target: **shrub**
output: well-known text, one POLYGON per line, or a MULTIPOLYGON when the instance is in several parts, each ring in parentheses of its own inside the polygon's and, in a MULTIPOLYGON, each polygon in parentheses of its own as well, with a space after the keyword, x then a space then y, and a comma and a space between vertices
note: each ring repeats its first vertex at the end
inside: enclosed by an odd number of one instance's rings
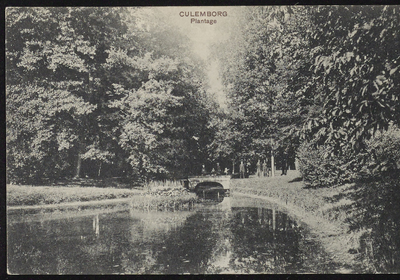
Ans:
POLYGON ((368 170, 371 174, 375 174, 400 169, 400 129, 395 126, 390 126, 388 130, 384 132, 379 132, 372 138, 366 142, 367 146, 367 153, 369 156, 368 163, 368 170))
POLYGON ((356 178, 360 167, 358 163, 359 158, 357 156, 350 148, 344 148, 340 156, 336 155, 334 152, 334 148, 328 145, 316 146, 314 142, 310 141, 311 142, 303 142, 299 147, 297 155, 299 162, 299 170, 307 187, 326 187, 353 182, 356 178))
POLYGON ((369 174, 371 176, 380 176, 382 172, 389 172, 400 169, 400 128, 390 125, 388 130, 384 132, 377 132, 374 137, 365 141, 365 152, 357 154, 350 146, 343 146, 341 151, 334 151, 334 147, 327 145, 323 145, 317 146, 314 141, 306 141, 301 144, 298 150, 297 156, 299 160, 299 168, 304 180, 305 184, 310 187, 319 187, 336 185, 353 182, 361 175, 369 174))

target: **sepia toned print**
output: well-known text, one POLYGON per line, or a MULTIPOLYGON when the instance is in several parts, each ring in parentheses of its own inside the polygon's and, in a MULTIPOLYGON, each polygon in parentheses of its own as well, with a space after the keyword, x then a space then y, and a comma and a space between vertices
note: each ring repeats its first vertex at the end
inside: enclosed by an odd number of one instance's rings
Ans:
POLYGON ((400 272, 400 85, 400 6, 224 6, 220 7, 7 7, 6 12, 6 136, 7 269, 9 275, 150 274, 355 274, 400 272))

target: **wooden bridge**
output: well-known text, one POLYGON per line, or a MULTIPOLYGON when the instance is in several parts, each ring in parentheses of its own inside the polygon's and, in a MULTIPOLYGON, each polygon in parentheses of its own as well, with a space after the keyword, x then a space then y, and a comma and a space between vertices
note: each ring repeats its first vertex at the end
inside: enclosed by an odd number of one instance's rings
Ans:
POLYGON ((230 192, 229 185, 230 187, 230 176, 226 176, 222 175, 223 176, 199 176, 189 177, 186 179, 182 180, 183 184, 188 190, 193 191, 199 196, 205 198, 212 196, 217 199, 221 198, 221 199, 225 196, 229 196, 230 192))

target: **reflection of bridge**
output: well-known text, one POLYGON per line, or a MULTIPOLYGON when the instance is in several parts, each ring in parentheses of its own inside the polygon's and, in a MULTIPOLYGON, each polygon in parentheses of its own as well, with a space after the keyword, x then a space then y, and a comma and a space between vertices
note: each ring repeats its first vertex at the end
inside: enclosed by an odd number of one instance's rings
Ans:
POLYGON ((215 194, 222 197, 225 195, 229 195, 230 176, 196 176, 194 177, 189 177, 188 179, 182 180, 185 187, 190 190, 196 192, 196 194, 205 198, 207 194, 215 194))

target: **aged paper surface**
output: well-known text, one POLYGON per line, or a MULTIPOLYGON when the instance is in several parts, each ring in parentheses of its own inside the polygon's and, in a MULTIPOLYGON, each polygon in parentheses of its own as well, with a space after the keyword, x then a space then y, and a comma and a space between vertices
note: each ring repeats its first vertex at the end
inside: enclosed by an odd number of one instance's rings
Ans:
POLYGON ((9 275, 213 274, 398 273, 400 266, 398 195, 400 159, 399 104, 399 6, 393 6, 178 6, 174 7, 7 7, 6 14, 7 269, 9 275))

